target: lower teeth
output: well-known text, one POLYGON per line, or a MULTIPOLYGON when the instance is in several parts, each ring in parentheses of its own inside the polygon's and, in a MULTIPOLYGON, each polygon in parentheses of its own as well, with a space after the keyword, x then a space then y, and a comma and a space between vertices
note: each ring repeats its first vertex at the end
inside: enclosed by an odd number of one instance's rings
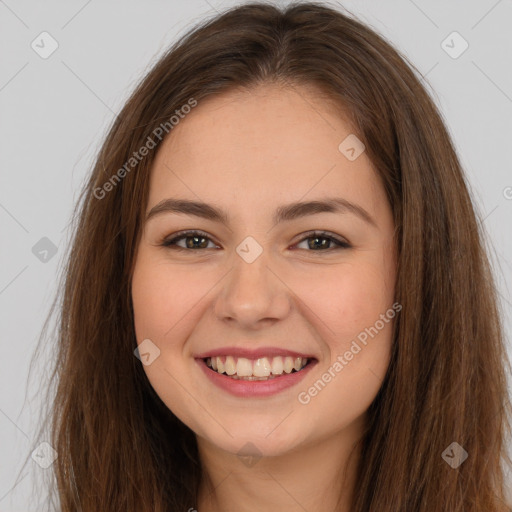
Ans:
MULTIPOLYGON (((220 375, 228 377, 235 380, 259 381, 264 381, 272 379, 286 375, 290 375, 288 373, 278 374, 280 375, 275 375, 271 374, 271 375, 265 377, 249 376, 245 376, 241 377, 235 374, 233 375, 228 375, 225 373, 221 373, 220 375)), ((292 373, 296 373, 297 371, 298 370, 292 369, 292 373)))
POLYGON ((233 379, 238 380, 259 381, 264 381, 278 377, 282 376, 280 375, 272 375, 265 377, 255 377, 257 376, 242 377, 235 375, 230 376, 226 374, 222 374, 230 377, 233 379))

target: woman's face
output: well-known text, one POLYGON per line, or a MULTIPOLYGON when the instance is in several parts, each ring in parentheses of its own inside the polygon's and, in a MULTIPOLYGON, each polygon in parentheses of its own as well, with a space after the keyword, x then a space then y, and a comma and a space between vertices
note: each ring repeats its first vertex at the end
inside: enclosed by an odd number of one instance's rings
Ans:
POLYGON ((392 213, 381 182, 348 122, 312 89, 266 85, 251 91, 238 91, 202 100, 173 130, 159 150, 152 171, 146 221, 138 249, 132 285, 136 335, 148 380, 164 403, 205 442, 234 454, 251 447, 259 455, 278 455, 364 425, 364 414, 379 390, 389 362, 393 318, 399 307, 393 307, 395 272, 392 213), (184 230, 201 232, 181 237, 165 246, 184 230))

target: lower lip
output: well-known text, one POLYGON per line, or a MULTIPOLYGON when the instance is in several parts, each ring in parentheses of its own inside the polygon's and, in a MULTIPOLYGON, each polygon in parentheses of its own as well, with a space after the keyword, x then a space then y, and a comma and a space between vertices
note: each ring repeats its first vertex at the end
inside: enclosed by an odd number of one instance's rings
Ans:
POLYGON ((196 359, 199 365, 211 381, 219 387, 229 393, 238 397, 267 397, 278 393, 293 386, 302 380, 316 364, 316 360, 312 361, 305 366, 302 370, 263 381, 253 381, 233 379, 230 377, 219 373, 210 369, 202 359, 196 359))

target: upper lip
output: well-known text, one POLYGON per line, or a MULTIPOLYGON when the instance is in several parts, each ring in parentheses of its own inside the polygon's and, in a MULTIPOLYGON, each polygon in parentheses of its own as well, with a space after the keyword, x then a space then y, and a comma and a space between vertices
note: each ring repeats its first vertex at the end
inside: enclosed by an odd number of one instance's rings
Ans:
POLYGON ((224 356, 232 356, 250 359, 257 359, 269 356, 270 357, 275 357, 280 356, 284 357, 288 356, 296 358, 300 357, 302 358, 315 359, 315 357, 309 354, 299 352, 275 347, 263 347, 256 349, 252 349, 237 347, 225 347, 221 348, 209 350, 195 356, 197 359, 204 359, 209 357, 224 356))

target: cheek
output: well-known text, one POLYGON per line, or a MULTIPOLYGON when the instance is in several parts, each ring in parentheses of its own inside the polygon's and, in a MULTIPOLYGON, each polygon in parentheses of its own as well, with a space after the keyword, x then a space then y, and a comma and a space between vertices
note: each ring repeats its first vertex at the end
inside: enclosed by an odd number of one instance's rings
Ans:
MULTIPOLYGON (((148 265, 144 265, 144 262, 139 260, 135 268, 132 284, 132 299, 134 314, 135 329, 138 341, 140 341, 145 338, 155 338, 162 333, 167 325, 167 330, 170 326, 169 322, 171 319, 168 314, 173 310, 172 305, 168 303, 167 293, 174 291, 168 285, 176 286, 176 283, 168 283, 161 279, 156 270, 148 265)), ((172 292, 169 296, 173 296, 172 292)))
POLYGON ((139 252, 132 279, 132 300, 134 315, 134 326, 138 344, 149 338, 159 349, 159 354, 150 364, 142 366, 152 387, 168 408, 188 424, 194 424, 194 418, 202 416, 199 411, 192 411, 187 400, 188 395, 183 393, 182 383, 189 381, 188 368, 183 363, 185 343, 195 322, 194 317, 194 307, 199 303, 204 291, 190 283, 189 274, 184 267, 171 266, 160 257, 151 254, 143 248, 139 252))
POLYGON ((393 304, 394 290, 391 274, 392 270, 389 266, 377 265, 365 262, 337 266, 335 271, 328 269, 323 277, 318 275, 316 279, 310 280, 300 286, 303 291, 298 294, 317 316, 326 329, 325 334, 327 339, 331 339, 334 345, 342 343, 348 339, 356 336, 361 330, 374 324, 393 304))
POLYGON ((182 266, 175 268, 158 258, 150 258, 143 249, 139 255, 134 271, 132 282, 132 299, 134 314, 135 328, 138 340, 153 337, 161 343, 174 334, 176 325, 189 314, 193 314, 194 305, 198 303, 204 292, 197 283, 192 282, 193 276, 182 266))
POLYGON ((330 274, 330 279, 325 281, 323 286, 317 286, 314 294, 309 291, 308 304, 322 320, 315 323, 320 329, 326 345, 326 359, 317 373, 305 382, 298 397, 299 401, 311 415, 319 417, 327 411, 340 411, 332 428, 340 428, 364 413, 376 396, 381 386, 389 365, 392 342, 392 329, 396 312, 393 306, 394 291, 391 278, 392 267, 369 264, 353 264, 330 274))

